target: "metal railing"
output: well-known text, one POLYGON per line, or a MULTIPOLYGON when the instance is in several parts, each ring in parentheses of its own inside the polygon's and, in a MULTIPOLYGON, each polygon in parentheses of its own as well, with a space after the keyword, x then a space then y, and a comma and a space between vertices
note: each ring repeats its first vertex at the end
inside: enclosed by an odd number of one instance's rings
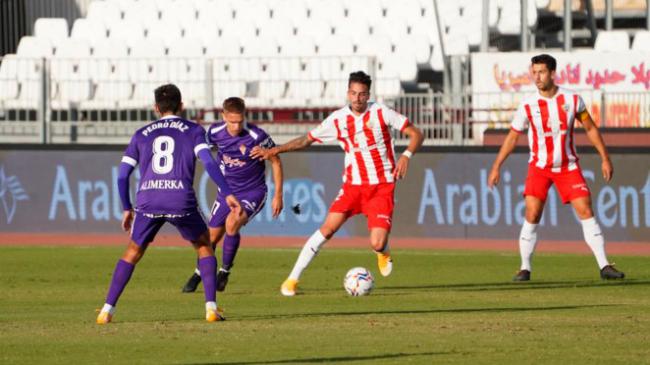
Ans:
MULTIPOLYGON (((345 104, 348 69, 368 67, 377 83, 375 94, 378 99, 405 115, 423 131, 427 145, 481 145, 483 132, 489 128, 508 128, 516 107, 526 93, 514 92, 446 94, 432 92, 420 94, 387 94, 381 83, 391 80, 376 74, 375 58, 365 57, 354 58, 331 57, 299 58, 195 59, 173 58, 141 59, 137 58, 31 59, 6 57, 0 65, 0 143, 126 143, 135 130, 155 118, 151 109, 154 87, 167 82, 174 82, 181 87, 186 107, 185 117, 208 123, 217 119, 221 102, 227 96, 244 96, 249 106, 248 120, 264 123, 264 127, 279 143, 308 132, 330 112, 345 104)), ((598 90, 583 90, 579 92, 597 123, 607 127, 650 127, 650 92, 609 92, 598 90)), ((397 144, 406 143, 402 136, 397 135, 397 144)))

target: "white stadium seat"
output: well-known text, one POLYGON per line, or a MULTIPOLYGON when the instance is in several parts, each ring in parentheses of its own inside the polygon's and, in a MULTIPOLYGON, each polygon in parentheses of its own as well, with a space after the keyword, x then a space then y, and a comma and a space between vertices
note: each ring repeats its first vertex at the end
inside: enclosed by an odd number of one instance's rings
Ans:
POLYGON ((114 39, 120 39, 124 41, 130 49, 133 47, 135 43, 145 38, 145 32, 143 26, 139 23, 125 20, 118 22, 108 24, 109 30, 109 38, 114 39))
MULTIPOLYGON (((497 26, 498 33, 509 35, 515 35, 520 34, 521 28, 521 0, 497 0, 497 6, 499 9, 499 18, 497 26)), ((529 27, 533 27, 537 21, 537 7, 531 3, 527 8, 527 22, 529 27)))
POLYGON ((147 25, 145 29, 146 38, 158 38, 163 40, 167 45, 170 40, 179 38, 183 36, 183 31, 179 24, 174 22, 168 22, 156 21, 147 25))
POLYGON ((160 11, 156 5, 154 1, 137 1, 125 2, 126 8, 123 9, 124 13, 123 17, 125 21, 131 21, 140 23, 142 25, 149 24, 158 21, 160 18, 160 11))
POLYGON ((94 61, 90 66, 91 70, 90 75, 94 85, 94 91, 90 100, 80 102, 81 109, 109 109, 118 107, 118 101, 131 99, 133 86, 129 78, 129 59, 125 58, 125 44, 117 40, 108 40, 94 46, 94 61))
POLYGON ((90 63, 91 49, 89 42, 83 39, 66 39, 61 41, 57 44, 55 56, 50 60, 50 72, 53 89, 51 104, 54 109, 69 109, 72 103, 76 103, 89 99, 91 95, 90 63))
POLYGON ((205 43, 205 52, 206 56, 211 57, 237 57, 241 56, 243 48, 238 39, 234 38, 215 38, 211 41, 205 43))
POLYGON ((312 1, 310 5, 308 5, 309 9, 310 19, 329 19, 334 22, 343 21, 345 14, 345 10, 341 2, 337 0, 315 0, 317 1, 312 1))
POLYGON ((306 36, 311 37, 315 39, 320 38, 331 35, 333 33, 331 24, 327 20, 319 18, 310 18, 296 24, 297 31, 296 34, 300 36, 306 36))
POLYGON ((294 36, 297 31, 296 27, 290 19, 274 20, 276 19, 268 21, 259 27, 259 36, 264 37, 274 37, 279 40, 283 38, 290 37, 294 36))
POLYGON ((394 53, 398 55, 407 53, 414 55, 414 59, 417 64, 425 64, 429 62, 431 55, 432 47, 428 37, 424 35, 407 35, 399 41, 395 43, 395 51, 394 53))
POLYGON ((20 40, 18 47, 16 52, 18 56, 27 57, 51 57, 53 54, 53 48, 51 40, 46 38, 39 38, 31 36, 23 36, 20 40))
POLYGON ((97 58, 124 58, 128 56, 129 49, 126 43, 123 39, 117 38, 107 38, 107 39, 93 43, 92 46, 92 55, 97 58))
POLYGON ((129 56, 136 58, 153 58, 164 57, 166 53, 166 47, 163 39, 159 38, 146 38, 148 39, 140 38, 142 39, 137 39, 134 43, 129 56))
POLYGON ((345 36, 351 39, 354 44, 357 44, 362 41, 366 39, 370 36, 370 26, 368 22, 363 19, 356 20, 352 21, 346 21, 335 24, 333 28, 334 35, 340 35, 345 36))
MULTIPOLYGON (((23 56, 19 54, 8 58, 6 66, 4 60, 2 68, 8 73, 12 73, 16 76, 17 85, 12 82, 5 84, 11 88, 18 86, 18 95, 13 99, 9 99, 4 102, 4 106, 9 109, 35 109, 39 106, 39 102, 43 91, 43 60, 29 56, 23 56)), ((10 89, 8 93, 15 94, 10 89)))
POLYGON ((317 52, 319 56, 341 56, 350 55, 354 53, 354 49, 355 47, 350 38, 344 35, 335 35, 323 37, 317 40, 317 52))
POLYGON ((272 6, 271 5, 272 19, 277 20, 289 20, 293 21, 305 19, 307 18, 308 9, 305 1, 293 1, 281 1, 272 6))
POLYGON ((168 57, 185 57, 198 58, 203 57, 204 53, 204 49, 203 44, 201 40, 196 38, 177 38, 168 40, 168 57))
POLYGON ((375 1, 374 7, 369 2, 354 0, 344 0, 343 5, 347 12, 347 19, 340 23, 356 23, 354 22, 369 23, 373 19, 383 18, 384 14, 383 7, 375 1))
POLYGON ((262 62, 264 69, 259 79, 272 80, 284 80, 299 79, 301 78, 302 66, 300 60, 297 58, 284 58, 272 57, 274 58, 262 59, 262 62))
POLYGON ((5 101, 17 99, 19 95, 19 85, 17 76, 18 70, 17 60, 15 54, 8 54, 3 56, 2 61, 0 64, 0 109, 4 109, 5 101))
POLYGON ((650 31, 637 31, 634 37, 634 40, 632 44, 632 48, 631 49, 635 51, 646 51, 646 52, 650 51, 650 31))
POLYGON ((274 105, 275 100, 283 98, 287 88, 287 83, 283 80, 262 80, 257 83, 257 91, 246 97, 246 103, 253 107, 274 105))
POLYGON ((117 3, 112 1, 93 1, 88 4, 88 8, 86 16, 86 19, 93 22, 100 23, 107 25, 111 23, 117 22, 122 20, 122 11, 117 3))
POLYGON ((389 36, 384 34, 385 35, 378 35, 370 37, 358 44, 356 53, 360 55, 365 55, 369 56, 382 57, 389 54, 393 53, 393 44, 389 36))
POLYGON ((254 37, 250 38, 242 38, 243 50, 243 56, 248 57, 273 57, 278 56, 279 52, 279 47, 275 39, 271 37, 254 37))
POLYGON ((183 37, 190 39, 199 39, 204 46, 208 45, 208 43, 213 42, 219 35, 219 31, 218 24, 213 21, 211 22, 194 22, 188 23, 184 25, 184 33, 183 37))
POLYGON ((597 51, 603 52, 607 52, 628 51, 630 47, 630 39, 628 33, 625 31, 600 31, 597 36, 594 48, 597 51))
MULTIPOLYGON (((185 1, 173 1, 167 4, 159 4, 158 7, 161 13, 161 21, 164 23, 176 22, 179 24, 186 24, 198 21, 197 20, 197 10, 191 2, 185 1)), ((212 19, 213 23, 216 19, 212 19)))
POLYGON ((303 57, 312 56, 316 53, 316 46, 314 41, 311 37, 303 36, 294 36, 292 37, 287 37, 278 39, 279 43, 278 42, 279 52, 281 56, 303 57))
POLYGON ((322 97, 323 91, 323 82, 320 80, 294 80, 288 82, 286 95, 283 98, 275 100, 274 105, 278 107, 302 107, 309 105, 316 105, 322 97), (317 101, 313 104, 312 104, 312 100, 317 101))
POLYGON ((66 19, 62 18, 39 18, 35 21, 34 28, 34 36, 38 38, 48 39, 54 42, 57 40, 68 38, 68 24, 66 19))
POLYGON ((103 22, 92 21, 91 19, 80 18, 75 20, 71 33, 70 38, 77 39, 84 39, 89 41, 92 43, 106 39, 108 35, 108 31, 103 22))
POLYGON ((310 100, 310 105, 320 107, 339 107, 346 102, 345 97, 347 90, 347 79, 340 78, 338 79, 333 79, 327 80, 326 79, 322 97, 316 98, 310 100))
POLYGON ((419 0, 403 0, 399 1, 394 1, 386 2, 385 8, 386 12, 385 16, 390 20, 400 20, 408 22, 416 21, 419 18, 423 18, 424 16, 419 0))

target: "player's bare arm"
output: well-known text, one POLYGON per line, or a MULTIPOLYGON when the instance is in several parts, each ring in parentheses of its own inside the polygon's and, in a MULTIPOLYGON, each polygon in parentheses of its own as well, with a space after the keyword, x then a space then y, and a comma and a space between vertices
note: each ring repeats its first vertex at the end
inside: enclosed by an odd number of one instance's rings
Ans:
POLYGON ((598 152, 602 161, 601 166, 603 177, 606 182, 609 182, 613 176, 613 166, 610 159, 604 142, 598 128, 593 120, 587 110, 583 111, 576 116, 581 122, 585 130, 587 136, 598 152))
POLYGON ((401 179, 405 177, 407 172, 410 159, 416 152, 422 144, 423 140, 423 136, 420 130, 416 126, 410 125, 404 129, 403 133, 409 137, 409 144, 406 150, 399 159, 393 172, 396 179, 401 179))
POLYGON ((283 174, 282 163, 280 157, 276 155, 270 158, 275 189, 272 203, 272 207, 273 217, 276 218, 279 216, 283 209, 283 174))
POLYGON ((133 210, 129 209, 130 210, 124 210, 123 213, 122 220, 121 224, 123 231, 127 232, 130 231, 132 222, 133 220, 133 210))
POLYGON ((500 177, 500 168, 503 163, 507 158, 514 150, 516 146, 519 135, 517 131, 511 129, 505 139, 494 162, 489 175, 488 180, 488 186, 491 188, 499 183, 500 177))
POLYGON ((299 150, 303 149, 309 146, 315 142, 307 135, 305 135, 294 139, 282 145, 267 149, 258 146, 254 147, 251 151, 251 157, 266 160, 281 153, 299 150))

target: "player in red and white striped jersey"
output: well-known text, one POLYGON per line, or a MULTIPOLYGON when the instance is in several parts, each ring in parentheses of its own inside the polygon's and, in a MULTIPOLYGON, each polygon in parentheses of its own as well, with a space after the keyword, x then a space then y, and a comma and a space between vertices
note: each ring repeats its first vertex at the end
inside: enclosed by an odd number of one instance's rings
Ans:
POLYGON ((587 136, 602 158, 602 175, 607 183, 613 176, 613 168, 603 140, 581 97, 572 91, 559 87, 554 83, 556 60, 550 55, 542 54, 532 58, 532 73, 538 92, 526 98, 520 103, 511 125, 511 130, 507 136, 492 167, 487 183, 491 187, 499 183, 499 168, 515 147, 519 135, 527 128, 530 151, 529 167, 524 192, 526 209, 524 222, 519 239, 520 254, 522 261, 520 270, 514 278, 515 281, 530 281, 531 260, 537 241, 537 226, 541 218, 549 189, 554 183, 564 204, 571 203, 582 224, 584 239, 595 255, 602 279, 623 279, 625 274, 615 269, 609 262, 606 255, 604 238, 592 210, 590 192, 579 166, 574 144, 574 123, 577 118, 584 127, 587 136))
POLYGON ((406 117, 379 103, 369 102, 371 78, 360 70, 350 75, 347 96, 350 104, 334 112, 317 127, 305 136, 297 138, 283 145, 269 149, 255 148, 250 155, 266 159, 281 153, 302 149, 314 143, 337 141, 345 153, 343 185, 323 224, 306 242, 292 271, 281 287, 282 294, 288 296, 295 295, 298 281, 301 274, 318 252, 325 242, 333 236, 349 217, 358 214, 367 215, 371 246, 377 253, 379 270, 383 276, 388 276, 392 270, 392 263, 388 243, 388 238, 391 227, 394 202, 395 181, 402 178, 407 174, 409 160, 422 143, 423 138, 421 133, 406 117), (395 158, 391 130, 397 130, 409 137, 409 144, 406 151, 399 157, 395 158))

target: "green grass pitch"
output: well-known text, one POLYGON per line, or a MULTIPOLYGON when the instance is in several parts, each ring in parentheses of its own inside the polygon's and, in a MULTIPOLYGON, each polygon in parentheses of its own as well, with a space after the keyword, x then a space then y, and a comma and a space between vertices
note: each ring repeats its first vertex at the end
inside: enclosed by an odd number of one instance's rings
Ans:
POLYGON ((530 285, 509 282, 519 263, 516 253, 394 250, 394 274, 388 278, 378 277, 375 256, 367 249, 324 249, 305 273, 301 282, 302 295, 287 299, 279 294, 279 287, 297 256, 298 249, 241 249, 227 291, 218 298, 229 320, 213 324, 204 321, 203 293, 181 294, 180 289, 191 272, 195 257, 191 248, 157 248, 154 244, 146 254, 121 299, 113 324, 97 327, 95 309, 102 305, 114 266, 122 247, 0 247, 0 364, 138 364, 311 364, 315 363, 394 364, 468 363, 473 364, 595 364, 602 363, 629 364, 650 363, 650 258, 625 256, 614 258, 630 278, 622 282, 604 282, 599 279, 594 259, 590 256, 538 254, 534 262, 536 270, 530 285), (375 291, 368 297, 348 297, 342 287, 343 275, 352 266, 366 266, 374 273, 376 282, 375 291))

